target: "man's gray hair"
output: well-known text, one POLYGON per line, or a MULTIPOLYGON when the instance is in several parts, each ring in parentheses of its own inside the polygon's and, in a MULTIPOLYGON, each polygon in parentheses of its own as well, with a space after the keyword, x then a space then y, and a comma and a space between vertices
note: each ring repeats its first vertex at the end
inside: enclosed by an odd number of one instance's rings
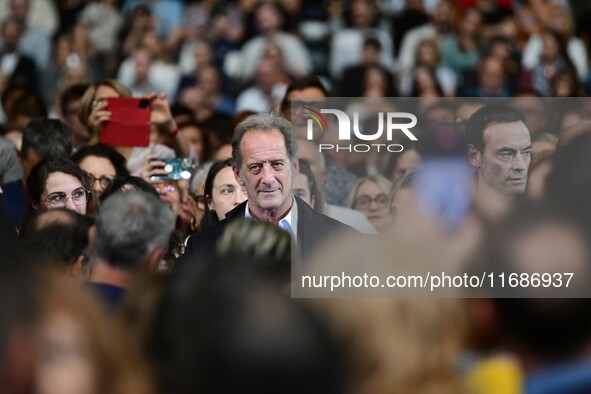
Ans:
POLYGON ((296 134, 294 127, 289 121, 273 113, 258 113, 250 116, 236 126, 233 136, 232 145, 232 157, 233 165, 240 171, 243 159, 241 148, 241 142, 247 132, 254 130, 265 132, 270 132, 274 130, 278 130, 283 135, 289 159, 293 163, 297 156, 298 150, 296 134))
POLYGON ((171 208, 155 196, 139 191, 128 191, 115 194, 107 199, 101 208, 96 222, 95 245, 96 256, 113 266, 121 268, 132 269, 138 268, 156 248, 162 248, 166 251, 170 236, 175 226, 175 215, 171 208))

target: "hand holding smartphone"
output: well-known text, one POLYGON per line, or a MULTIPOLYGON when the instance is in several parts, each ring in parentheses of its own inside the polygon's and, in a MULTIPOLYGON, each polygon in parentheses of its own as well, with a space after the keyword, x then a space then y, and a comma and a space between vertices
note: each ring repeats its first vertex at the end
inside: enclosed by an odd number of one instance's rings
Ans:
POLYGON ((150 160, 150 164, 155 165, 154 170, 150 179, 153 180, 185 180, 190 179, 192 172, 192 161, 188 158, 155 158, 150 160))

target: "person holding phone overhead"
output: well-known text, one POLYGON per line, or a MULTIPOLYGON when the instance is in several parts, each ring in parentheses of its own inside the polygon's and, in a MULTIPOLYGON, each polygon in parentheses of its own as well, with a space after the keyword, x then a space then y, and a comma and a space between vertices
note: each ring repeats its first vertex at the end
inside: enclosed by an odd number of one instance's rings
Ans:
MULTIPOLYGON (((172 115, 166 94, 154 92, 143 97, 150 109, 150 130, 149 143, 148 147, 128 146, 116 146, 117 151, 127 159, 127 167, 132 175, 140 175, 147 157, 153 155, 160 158, 187 157, 196 159, 195 154, 190 145, 178 131, 178 127, 172 115)), ((98 142, 101 129, 105 122, 110 121, 112 113, 108 107, 108 98, 131 98, 130 89, 115 80, 109 79, 92 84, 87 90, 81 100, 79 116, 82 123, 92 131, 91 145, 98 142)))

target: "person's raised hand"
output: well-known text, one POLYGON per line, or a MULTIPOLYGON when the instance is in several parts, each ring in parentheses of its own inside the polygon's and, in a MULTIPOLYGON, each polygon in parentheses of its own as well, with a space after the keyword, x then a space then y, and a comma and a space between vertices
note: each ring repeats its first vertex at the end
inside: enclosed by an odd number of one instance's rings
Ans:
POLYGON ((155 155, 149 155, 146 159, 142 168, 140 176, 148 182, 153 183, 157 176, 165 176, 169 174, 164 168, 166 164, 165 162, 159 161, 155 155))
POLYGON ((159 93, 153 92, 142 98, 149 100, 151 112, 150 123, 161 129, 163 129, 170 133, 176 129, 177 125, 172 114, 166 93, 159 93))

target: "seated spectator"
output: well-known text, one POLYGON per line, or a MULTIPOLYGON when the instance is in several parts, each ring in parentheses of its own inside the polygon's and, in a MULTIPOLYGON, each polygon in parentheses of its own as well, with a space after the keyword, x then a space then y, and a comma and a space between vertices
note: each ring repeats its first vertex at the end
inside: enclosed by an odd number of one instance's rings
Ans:
POLYGON ((375 175, 361 178, 357 181, 350 193, 348 199, 348 206, 361 212, 366 216, 379 232, 383 232, 391 223, 391 218, 388 203, 388 196, 392 187, 392 183, 381 175, 375 175))
POLYGON ((259 60, 262 59, 265 49, 269 42, 274 42, 279 46, 286 59, 286 62, 297 72, 303 75, 309 74, 312 70, 312 64, 308 50, 299 38, 281 30, 284 20, 278 4, 273 2, 264 2, 257 5, 255 14, 259 35, 246 42, 241 50, 240 57, 240 68, 238 77, 244 80, 248 80, 253 77, 259 60))
POLYGON ((567 54, 563 41, 559 35, 550 30, 546 30, 541 33, 542 49, 539 59, 535 66, 531 70, 531 87, 543 96, 550 96, 552 93, 552 84, 555 77, 558 73, 565 71, 574 71, 574 67, 571 62, 567 54))
POLYGON ((238 97, 236 103, 236 112, 240 113, 244 111, 263 112, 278 111, 280 103, 285 93, 287 86, 279 80, 279 74, 278 65, 273 61, 268 59, 264 59, 259 62, 256 70, 253 86, 243 91, 238 97))
POLYGON ((369 71, 370 67, 376 67, 382 70, 385 77, 384 85, 385 97, 391 97, 395 95, 394 84, 394 78, 391 72, 382 66, 379 62, 382 51, 382 47, 379 40, 371 36, 365 38, 363 45, 361 62, 350 66, 344 69, 342 78, 340 79, 339 90, 340 96, 345 97, 358 97, 363 96, 364 90, 364 83, 366 75, 369 71))
POLYGON ((350 19, 351 25, 336 32, 333 36, 330 45, 330 56, 328 64, 330 75, 335 81, 339 81, 343 76, 343 71, 348 67, 362 63, 363 55, 363 45, 365 37, 373 37, 380 42, 381 50, 379 56, 379 64, 387 70, 392 70, 394 61, 394 48, 389 34, 378 24, 379 20, 378 10, 375 2, 366 0, 354 0, 349 3, 348 16, 350 19))
POLYGON ((454 14, 453 2, 448 0, 438 0, 435 8, 430 16, 431 22, 414 28, 406 32, 405 36, 403 37, 398 55, 399 71, 401 80, 406 79, 412 72, 414 68, 420 43, 426 40, 430 40, 436 43, 439 49, 439 42, 449 34, 454 14))
POLYGON ((62 90, 66 89, 70 86, 75 84, 69 79, 75 74, 82 79, 78 84, 83 84, 87 83, 88 73, 87 66, 80 54, 76 52, 74 37, 71 32, 63 32, 57 34, 53 39, 53 48, 47 67, 43 69, 42 88, 41 92, 44 100, 48 105, 52 105, 62 90))
POLYGON ((71 160, 62 158, 51 160, 43 160, 34 166, 27 180, 27 189, 33 209, 40 209, 65 208, 73 210, 80 214, 92 216, 96 215, 98 208, 98 201, 92 189, 88 175, 73 162, 71 160))
POLYGON ((186 77, 182 78, 179 84, 178 93, 180 103, 192 109, 195 113, 195 119, 202 121, 215 113, 222 114, 228 116, 234 116, 236 111, 234 100, 227 94, 223 91, 221 77, 220 73, 216 67, 212 65, 208 65, 200 68, 196 72, 196 76, 186 77), (209 110, 209 115, 199 115, 199 111, 209 110))
MULTIPOLYGON (((152 0, 147 5, 151 13, 155 19, 155 24, 158 28, 158 36, 164 38, 169 36, 173 30, 180 26, 182 22, 183 11, 184 3, 179 0, 152 0)), ((136 7, 141 4, 146 4, 143 0, 123 0, 123 10, 125 14, 129 14, 136 7)))
POLYGON ((414 72, 403 74, 400 79, 400 85, 401 94, 416 97, 421 97, 433 95, 425 92, 426 88, 422 87, 420 92, 416 92, 415 87, 425 85, 424 81, 420 80, 415 83, 415 79, 425 78, 423 75, 419 74, 419 70, 425 69, 435 80, 434 84, 440 95, 451 96, 455 95, 457 80, 456 74, 448 67, 441 63, 441 56, 439 47, 435 41, 431 39, 427 39, 420 42, 417 48, 416 57, 414 63, 414 72))
POLYGON ((135 97, 145 96, 153 91, 161 92, 165 92, 169 98, 175 97, 177 93, 177 88, 180 78, 180 73, 176 64, 172 63, 166 53, 165 46, 161 39, 157 35, 154 28, 145 32, 142 36, 140 43, 135 47, 133 47, 130 56, 123 61, 120 66, 117 73, 117 79, 124 85, 129 87, 135 97))
POLYGON ((477 81, 475 86, 471 86, 465 81, 459 88, 458 96, 473 97, 508 97, 511 95, 507 71, 504 64, 499 58, 492 56, 488 56, 482 60, 478 66, 477 75, 477 81))
POLYGON ((111 0, 101 0, 99 1, 87 3, 78 17, 78 27, 74 30, 82 35, 82 39, 85 44, 84 49, 86 53, 82 56, 88 60, 94 80, 100 80, 105 78, 114 73, 118 59, 116 50, 118 45, 118 34, 123 25, 123 18, 116 4, 111 0))
POLYGON ((125 158, 112 147, 102 144, 97 144, 91 146, 83 147, 74 154, 71 159, 76 163, 93 178, 93 189, 97 197, 100 198, 103 192, 113 181, 115 177, 125 177, 130 175, 125 165, 125 158))
POLYGON ((442 97, 445 93, 437 79, 435 71, 425 66, 420 66, 415 68, 411 79, 412 83, 410 94, 411 97, 424 97, 428 98, 433 97, 442 97))
POLYGON ((21 17, 13 15, 6 18, 2 23, 0 36, 2 43, 0 47, 1 51, 0 59, 2 62, 0 70, 8 82, 9 85, 13 85, 25 87, 32 92, 38 92, 40 85, 38 71, 35 61, 25 54, 20 51, 19 45, 24 29, 24 21, 21 17))
POLYGON ((461 76, 465 71, 476 65, 480 58, 479 49, 482 18, 477 8, 470 8, 464 12, 460 21, 457 35, 448 35, 442 40, 441 49, 442 64, 455 72, 457 76, 461 76))
POLYGON ((563 42, 564 54, 568 62, 574 66, 579 81, 585 81, 588 75, 589 66, 588 61, 587 47, 582 39, 573 35, 573 29, 571 21, 566 11, 562 5, 556 2, 548 2, 549 12, 548 16, 544 22, 546 29, 539 31, 534 34, 530 35, 522 53, 522 66, 526 69, 534 69, 540 62, 544 44, 542 34, 543 30, 549 30, 559 37, 561 42, 563 42))

